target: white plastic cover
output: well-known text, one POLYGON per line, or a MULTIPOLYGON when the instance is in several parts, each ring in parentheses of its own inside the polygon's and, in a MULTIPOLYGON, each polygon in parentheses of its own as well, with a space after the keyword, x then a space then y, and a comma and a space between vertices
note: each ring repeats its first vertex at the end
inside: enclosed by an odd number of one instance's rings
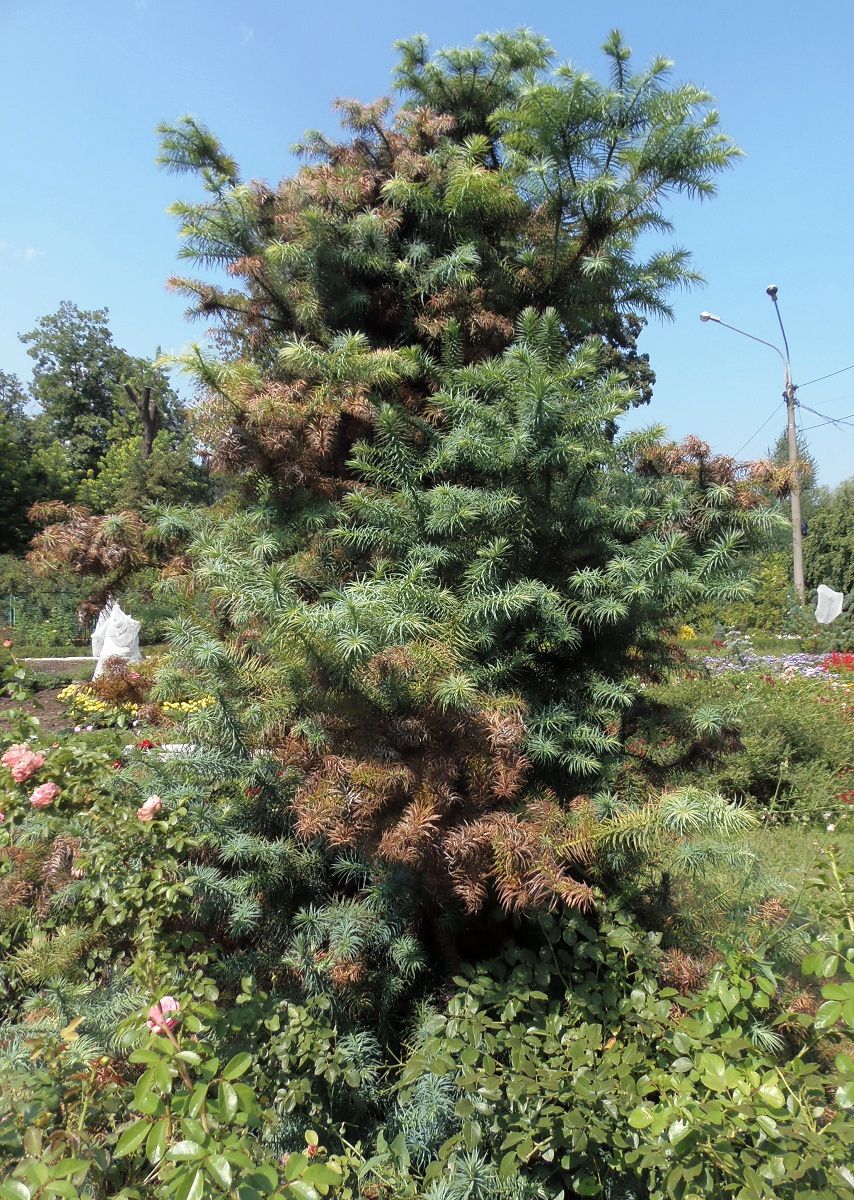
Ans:
POLYGON ((842 611, 844 600, 844 594, 833 590, 823 584, 818 586, 817 593, 816 621, 821 624, 829 624, 839 616, 842 611))
POLYGON ((96 659, 100 658, 103 648, 107 625, 112 607, 112 600, 100 611, 91 639, 92 653, 92 657, 96 659))
POLYGON ((121 657, 130 662, 138 662, 142 659, 139 647, 139 631, 142 623, 134 620, 122 610, 118 603, 114 603, 110 611, 105 629, 103 642, 93 678, 97 679, 102 673, 105 660, 111 657, 121 657))

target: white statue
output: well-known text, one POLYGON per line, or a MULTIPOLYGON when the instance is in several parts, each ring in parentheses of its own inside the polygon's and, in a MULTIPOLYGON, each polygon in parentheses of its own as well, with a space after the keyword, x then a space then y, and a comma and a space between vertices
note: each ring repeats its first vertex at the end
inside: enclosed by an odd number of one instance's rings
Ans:
POLYGON ((816 620, 819 624, 829 624, 839 616, 842 611, 844 602, 844 593, 836 591, 822 584, 817 587, 817 605, 815 614, 816 620))
MULTIPOLYGON (((102 674, 105 660, 112 657, 119 657, 131 662, 141 662, 141 655, 139 647, 139 631, 142 623, 133 619, 124 612, 116 601, 111 606, 104 626, 98 659, 93 679, 97 679, 102 674)), ((95 640, 98 635, 98 624, 93 635, 93 651, 95 648, 95 640)), ((104 613, 99 618, 99 625, 104 613)))

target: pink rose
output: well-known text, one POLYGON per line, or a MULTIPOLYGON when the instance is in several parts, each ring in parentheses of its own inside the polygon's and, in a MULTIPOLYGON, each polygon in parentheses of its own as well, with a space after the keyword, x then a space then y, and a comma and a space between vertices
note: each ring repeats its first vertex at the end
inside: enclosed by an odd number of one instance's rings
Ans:
POLYGON ((29 746, 25 743, 21 744, 14 744, 8 748, 0 759, 0 763, 6 767, 13 768, 22 756, 30 753, 29 746))
POLYGON ((13 644, 12 640, 6 638, 3 642, 3 647, 7 649, 11 648, 13 644))
POLYGON ((21 783, 25 782, 43 766, 45 759, 43 755, 39 753, 30 753, 19 761, 17 765, 12 770, 13 779, 17 782, 21 783))
POLYGON ((2 764, 10 769, 14 780, 19 783, 27 780, 45 763, 44 755, 31 751, 27 744, 15 744, 8 749, 0 760, 2 764))
POLYGON ((163 802, 158 795, 154 794, 149 796, 141 806, 137 810, 137 818, 143 822, 149 822, 161 810, 163 802))
POLYGON ((147 1015, 147 1026, 150 1031, 156 1033, 161 1033, 172 1030, 177 1023, 176 1019, 167 1015, 171 1013, 178 1013, 180 1009, 179 1003, 174 997, 167 995, 149 1009, 147 1015))
POLYGON ((50 807, 60 791, 59 787, 53 782, 47 782, 35 788, 30 797, 30 802, 32 806, 39 809, 50 807))
POLYGON ((4 822, 5 820, 5 815, 6 814, 1 811, 0 812, 0 823, 4 822))

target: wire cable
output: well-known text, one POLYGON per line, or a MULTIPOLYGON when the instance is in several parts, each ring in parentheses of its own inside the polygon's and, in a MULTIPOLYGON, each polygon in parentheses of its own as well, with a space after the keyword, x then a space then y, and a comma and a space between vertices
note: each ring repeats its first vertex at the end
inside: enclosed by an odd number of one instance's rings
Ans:
POLYGON ((780 405, 778 403, 764 422, 734 453, 733 457, 737 458, 741 451, 761 433, 779 411, 780 405))
POLYGON ((845 417, 836 419, 831 418, 811 426, 802 428, 802 432, 805 432, 825 426, 828 424, 837 424, 843 422, 847 423, 852 418, 854 418, 854 412, 845 417))
POLYGON ((854 369, 854 363, 853 363, 846 367, 817 378, 802 384, 797 385, 798 389, 803 388, 845 372, 854 369))
POLYGON ((825 423, 831 423, 836 425, 851 424, 846 418, 835 418, 810 407, 799 402, 798 407, 813 414, 822 418, 825 423))

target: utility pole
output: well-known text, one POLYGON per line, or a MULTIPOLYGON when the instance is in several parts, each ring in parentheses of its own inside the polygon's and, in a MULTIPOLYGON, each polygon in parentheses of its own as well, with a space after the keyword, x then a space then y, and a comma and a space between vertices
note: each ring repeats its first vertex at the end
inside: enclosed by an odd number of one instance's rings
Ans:
POLYGON ((769 285, 766 290, 774 305, 785 348, 785 389, 783 393, 787 410, 787 435, 790 472, 790 489, 793 559, 793 574, 795 590, 799 601, 802 605, 806 603, 805 583, 804 579, 800 473, 795 420, 796 388, 791 379, 788 343, 780 314, 777 297, 778 289, 777 285, 769 285))
POLYGON ((783 395, 787 410, 787 432, 789 464, 793 558, 793 581, 799 604, 806 604, 803 562, 801 499, 801 487, 795 419, 796 397, 796 385, 792 383, 788 344, 777 301, 778 286, 770 285, 765 289, 774 304, 785 347, 785 354, 777 346, 746 331, 722 321, 719 316, 705 311, 700 314, 700 320, 705 323, 713 322, 769 347, 775 351, 783 362, 785 383, 783 395))

